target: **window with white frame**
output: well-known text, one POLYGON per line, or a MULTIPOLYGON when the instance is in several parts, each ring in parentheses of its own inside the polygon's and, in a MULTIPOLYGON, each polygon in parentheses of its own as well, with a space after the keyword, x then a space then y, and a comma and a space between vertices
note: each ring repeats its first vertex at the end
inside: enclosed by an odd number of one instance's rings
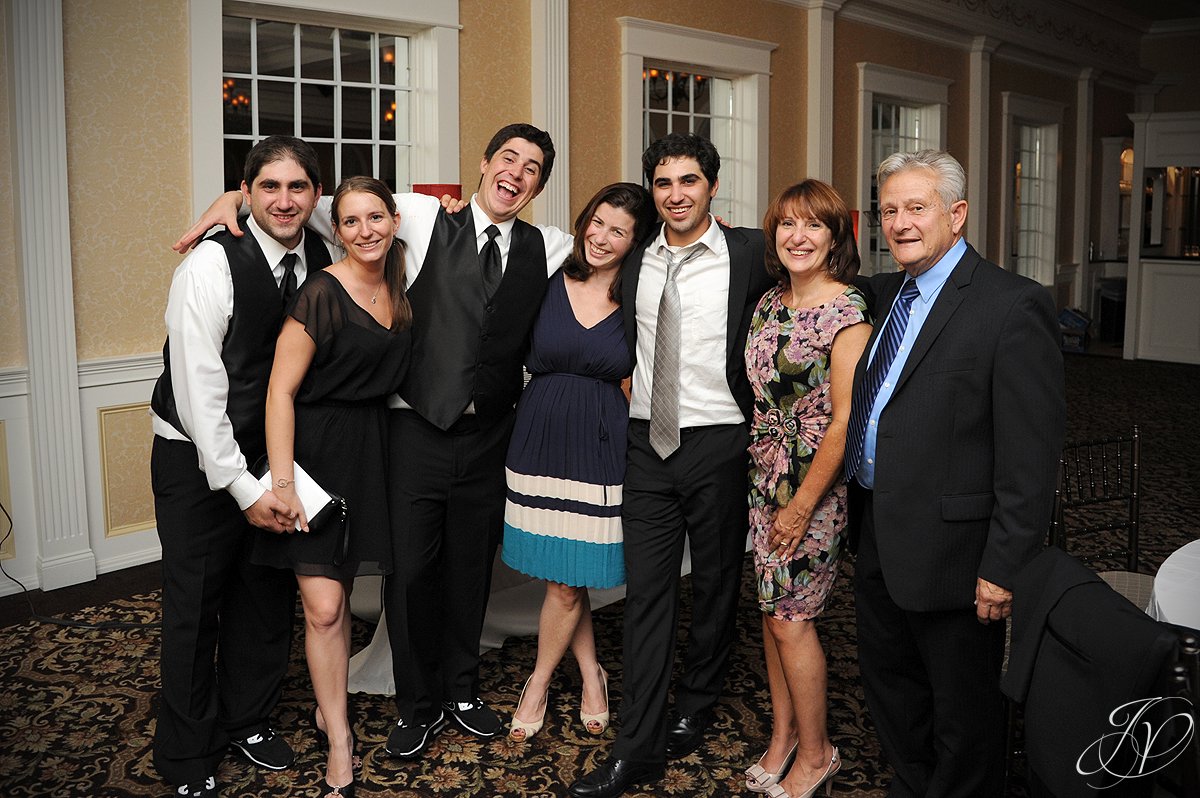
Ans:
POLYGON ((227 15, 223 16, 222 81, 225 189, 240 186, 243 160, 254 143, 272 134, 299 136, 312 145, 319 158, 323 179, 329 191, 344 177, 362 174, 378 177, 394 191, 406 191, 410 188, 409 77, 409 50, 407 37, 358 30, 227 15))
POLYGON ((693 131, 714 141, 721 158, 718 193, 712 207, 728 224, 758 227, 767 202, 770 54, 778 45, 768 42, 629 17, 617 19, 621 32, 622 141, 622 178, 642 183, 641 154, 649 142, 669 132, 693 131))
MULTIPOLYGON (((703 74, 687 69, 675 69, 662 65, 651 65, 643 69, 642 138, 643 149, 669 133, 694 133, 710 140, 720 154, 734 153, 733 126, 735 114, 732 80, 703 74)), ((738 186, 736 160, 723 156, 720 175, 721 185, 738 186)), ((729 219, 734 210, 727 191, 720 191, 712 203, 712 213, 729 219)))
POLYGON ((896 152, 913 152, 924 148, 942 149, 945 145, 949 79, 864 62, 859 64, 860 132, 859 151, 860 157, 858 193, 852 205, 860 209, 858 239, 861 261, 861 274, 872 274, 896 269, 879 222, 876 173, 881 160, 896 152))
POLYGON ((1004 124, 1005 179, 1001 207, 1001 223, 1007 245, 1006 265, 1010 270, 1050 286, 1055 282, 1058 190, 1058 138, 1063 105, 1004 91, 1002 97, 1004 124))
POLYGON ((928 130, 932 126, 929 117, 938 118, 937 106, 918 106, 887 99, 875 99, 872 109, 871 146, 873 168, 870 177, 870 203, 867 216, 867 247, 861 255, 863 274, 873 274, 895 268, 879 222, 879 202, 876 170, 883 159, 897 152, 913 152, 929 146, 928 130))
POLYGON ((192 199, 193 209, 205 208, 223 188, 227 177, 241 172, 239 156, 226 152, 226 146, 246 148, 277 129, 313 141, 320 156, 325 189, 332 192, 338 178, 355 173, 374 173, 400 190, 425 184, 459 184, 459 0, 341 0, 326 12, 321 4, 291 0, 189 0, 189 45, 192 199), (243 19, 241 30, 227 26, 227 17, 243 19))

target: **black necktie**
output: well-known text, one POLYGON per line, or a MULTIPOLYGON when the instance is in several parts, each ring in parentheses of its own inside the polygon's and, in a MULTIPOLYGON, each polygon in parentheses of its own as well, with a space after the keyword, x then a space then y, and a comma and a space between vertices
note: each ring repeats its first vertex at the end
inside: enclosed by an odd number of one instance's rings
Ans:
POLYGON ((298 256, 294 253, 289 253, 284 256, 280 263, 284 270, 280 283, 280 292, 283 303, 286 309, 297 290, 297 278, 295 272, 295 267, 298 261, 298 256))
POLYGON ((869 362, 862 381, 853 393, 851 411, 848 427, 844 467, 847 480, 853 479, 861 463, 868 419, 884 379, 894 360, 908 324, 912 303, 920 293, 914 278, 907 277, 898 298, 892 308, 880 337, 874 356, 869 362))
POLYGON ((497 239, 500 234, 498 227, 492 223, 484 231, 489 238, 479 253, 483 284, 486 297, 490 299, 499 285, 503 276, 500 252, 497 239))

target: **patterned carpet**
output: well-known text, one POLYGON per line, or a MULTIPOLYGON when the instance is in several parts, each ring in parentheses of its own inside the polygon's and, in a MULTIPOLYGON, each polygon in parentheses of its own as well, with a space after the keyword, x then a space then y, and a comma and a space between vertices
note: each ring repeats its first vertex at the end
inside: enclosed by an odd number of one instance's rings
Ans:
MULTIPOLYGON (((0 796, 120 797, 169 795, 151 765, 150 745, 157 680, 157 633, 152 630, 97 631, 28 622, 0 630, 0 796)), ((1070 438, 1112 433, 1139 422, 1143 435, 1143 565, 1152 571, 1169 551, 1200 535, 1200 503, 1194 475, 1200 471, 1200 448, 1193 420, 1200 405, 1200 367, 1072 356, 1067 359, 1070 438)), ((587 735, 577 721, 579 678, 568 661, 553 686, 546 728, 528 744, 513 744, 504 739, 481 742, 455 731, 444 732, 420 763, 401 763, 389 758, 382 748, 394 713, 390 698, 352 695, 351 705, 367 780, 360 783, 359 794, 382 796, 562 796, 568 784, 607 756, 614 730, 599 739, 587 735)), ((764 749, 769 731, 769 702, 761 653, 759 618, 753 601, 747 561, 736 647, 725 696, 718 707, 716 723, 699 752, 668 766, 666 778, 651 791, 633 795, 720 796, 745 794, 742 772, 764 749)), ((845 759, 834 793, 841 796, 883 796, 887 778, 858 682, 849 563, 819 627, 830 666, 830 733, 845 759)), ((230 755, 219 773, 227 796, 315 796, 324 756, 314 735, 304 724, 312 702, 301 641, 297 639, 276 725, 298 751, 297 767, 278 773, 259 771, 230 755)), ((511 712, 535 654, 533 638, 521 638, 483 656, 484 697, 501 711, 511 712)), ((621 679, 621 604, 598 611, 596 622, 600 659, 611 673, 614 708, 619 703, 621 679)), ((158 618, 158 594, 151 592, 81 611, 71 617, 92 622, 119 620, 152 623, 158 618)), ((355 621, 355 648, 365 645, 372 631, 367 623, 355 621)))

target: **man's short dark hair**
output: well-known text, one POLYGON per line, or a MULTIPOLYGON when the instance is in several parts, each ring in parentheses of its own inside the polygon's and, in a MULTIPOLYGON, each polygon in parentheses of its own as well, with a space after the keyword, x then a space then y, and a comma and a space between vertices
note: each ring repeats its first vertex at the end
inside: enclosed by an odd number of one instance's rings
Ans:
POLYGON ((693 157, 698 163, 702 173, 711 186, 716 183, 720 166, 720 157, 714 145, 707 139, 692 133, 672 133, 652 143, 645 151, 642 157, 642 166, 647 184, 653 184, 655 168, 673 157, 693 157))
POLYGON ((248 187, 252 187, 255 179, 265 165, 290 158, 294 160, 306 173, 314 188, 321 187, 321 180, 319 160, 311 145, 299 138, 282 135, 272 135, 255 144, 246 157, 244 168, 244 181, 248 187))
POLYGON ((539 176, 538 189, 543 188, 551 173, 555 157, 555 148, 551 137, 547 132, 527 123, 515 123, 506 126, 497 131, 489 142, 484 154, 484 158, 489 161, 498 150, 508 141, 514 138, 524 139, 538 146, 543 151, 543 160, 539 176))

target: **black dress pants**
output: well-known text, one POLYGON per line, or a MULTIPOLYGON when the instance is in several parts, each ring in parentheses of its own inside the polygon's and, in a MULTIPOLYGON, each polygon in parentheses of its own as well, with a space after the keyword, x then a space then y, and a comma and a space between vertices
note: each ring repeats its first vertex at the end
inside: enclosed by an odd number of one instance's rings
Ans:
POLYGON ((649 445, 647 421, 631 420, 622 516, 627 583, 624 622, 625 670, 619 732, 614 748, 614 757, 656 763, 665 760, 666 713, 679 621, 680 571, 686 538, 691 550, 693 616, 683 657, 684 672, 675 689, 675 710, 686 716, 711 709, 720 697, 735 631, 736 614, 748 526, 747 486, 749 433, 746 424, 694 428, 682 431, 680 448, 664 462, 649 445))
POLYGON ((474 415, 466 415, 444 432, 410 409, 389 412, 390 459, 389 500, 393 539, 394 572, 385 580, 385 606, 392 652, 398 716, 410 723, 426 723, 436 717, 441 703, 470 701, 478 695, 479 646, 495 554, 502 536, 506 484, 504 466, 514 415, 482 427, 474 415))
POLYGON ((855 593, 860 671, 869 710, 885 756, 895 773, 887 795, 897 798, 999 798, 1003 790, 1003 748, 1005 716, 999 685, 1005 638, 1005 623, 980 624, 973 608, 931 612, 909 611, 898 607, 891 598, 880 565, 869 493, 867 493, 855 570, 855 593))
POLYGON ((154 743, 154 763, 161 776, 173 785, 196 781, 215 773, 230 739, 238 739, 264 729, 279 698, 288 663, 295 598, 295 577, 290 571, 253 565, 248 560, 254 530, 226 490, 212 491, 197 464, 197 451, 192 443, 154 438, 151 471, 163 572, 160 668, 162 684, 154 743))

